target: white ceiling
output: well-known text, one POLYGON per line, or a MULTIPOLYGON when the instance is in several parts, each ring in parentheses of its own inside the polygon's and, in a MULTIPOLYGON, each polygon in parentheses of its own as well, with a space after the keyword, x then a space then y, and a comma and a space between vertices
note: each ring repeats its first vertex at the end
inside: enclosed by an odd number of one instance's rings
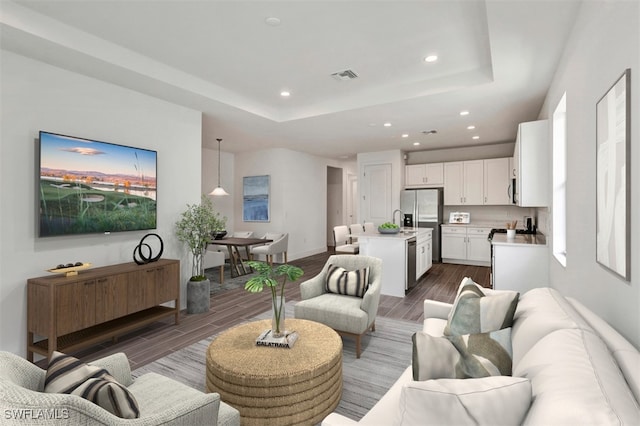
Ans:
POLYGON ((393 149, 408 151, 469 146, 514 141, 518 122, 536 120, 579 7, 579 0, 318 1, 64 0, 1 0, 1 48, 203 111, 203 146, 217 148, 216 138, 223 138, 222 150, 234 152, 270 147, 281 147, 333 158, 344 158, 358 153, 393 149), (330 74, 351 68, 359 77, 349 81, 337 81, 330 74), (438 62, 425 63, 423 57, 437 53, 438 62), (265 19, 275 17, 281 21, 277 26, 268 25, 265 19), (284 89, 292 93, 287 99, 279 95, 284 89), (459 116, 461 110, 470 110, 469 116, 459 116), (436 134, 421 133, 435 128, 436 134))

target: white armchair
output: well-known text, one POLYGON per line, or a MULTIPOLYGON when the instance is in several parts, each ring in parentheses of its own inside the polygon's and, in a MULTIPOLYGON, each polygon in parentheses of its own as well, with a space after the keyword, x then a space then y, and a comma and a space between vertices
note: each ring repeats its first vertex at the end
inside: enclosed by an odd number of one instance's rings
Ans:
POLYGON ((359 254, 359 247, 358 243, 351 243, 351 238, 350 234, 349 227, 345 225, 341 225, 339 226, 335 226, 333 230, 335 247, 335 254, 359 254))
POLYGON ((370 330, 375 331, 375 320, 379 305, 381 286, 382 260, 370 256, 332 255, 327 261, 321 272, 316 276, 300 284, 300 288, 302 301, 298 302, 294 307, 295 318, 300 318, 319 322, 330 327, 340 334, 356 338, 356 356, 360 359, 361 347, 361 337, 370 330), (369 267, 369 287, 362 297, 352 296, 327 292, 326 286, 328 270, 330 265, 341 267, 348 271, 358 270, 369 267))
POLYGON ((133 380, 128 360, 124 353, 118 353, 89 363, 104 368, 122 385, 128 389, 136 400, 140 409, 140 417, 136 419, 125 419, 115 416, 105 409, 90 401, 76 395, 52 393, 44 393, 44 386, 46 371, 17 355, 7 352, 0 352, 0 408, 3 425, 23 425, 27 423, 42 425, 89 425, 94 424, 120 426, 125 425, 216 425, 235 426, 241 424, 238 410, 220 401, 219 393, 204 393, 167 377, 153 373, 147 373, 133 380), (12 417, 10 413, 44 413, 58 414, 61 418, 44 418, 22 419, 12 417))
POLYGON ((283 257, 283 263, 287 263, 288 237, 288 233, 267 233, 261 238, 273 240, 272 242, 261 246, 253 246, 250 251, 252 260, 257 255, 264 255, 268 263, 272 265, 273 263, 273 256, 282 253, 283 257))

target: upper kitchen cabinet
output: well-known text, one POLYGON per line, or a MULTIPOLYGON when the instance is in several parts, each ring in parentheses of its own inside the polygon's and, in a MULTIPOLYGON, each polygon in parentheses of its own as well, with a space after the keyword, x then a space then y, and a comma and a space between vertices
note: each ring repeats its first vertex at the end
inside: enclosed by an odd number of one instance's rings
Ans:
POLYGON ((444 163, 444 205, 480 205, 484 204, 484 160, 452 162, 444 163))
POLYGON ((549 205, 549 165, 550 161, 549 150, 549 125, 548 120, 533 121, 519 124, 514 153, 514 165, 516 177, 516 204, 521 207, 545 207, 549 205))
POLYGON ((426 164, 405 165, 405 187, 410 188, 438 187, 443 186, 444 180, 443 163, 432 163, 426 164))
POLYGON ((512 203, 510 192, 512 184, 510 162, 510 158, 497 158, 493 159, 488 159, 484 160, 484 205, 508 205, 512 203))

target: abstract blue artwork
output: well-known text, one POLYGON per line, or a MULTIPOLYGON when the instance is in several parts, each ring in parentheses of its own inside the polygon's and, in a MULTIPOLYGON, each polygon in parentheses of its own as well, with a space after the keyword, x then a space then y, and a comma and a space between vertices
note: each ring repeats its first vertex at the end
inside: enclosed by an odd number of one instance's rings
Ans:
POLYGON ((243 221, 248 222, 269 222, 269 205, 270 175, 263 175, 261 176, 251 176, 243 177, 243 221))

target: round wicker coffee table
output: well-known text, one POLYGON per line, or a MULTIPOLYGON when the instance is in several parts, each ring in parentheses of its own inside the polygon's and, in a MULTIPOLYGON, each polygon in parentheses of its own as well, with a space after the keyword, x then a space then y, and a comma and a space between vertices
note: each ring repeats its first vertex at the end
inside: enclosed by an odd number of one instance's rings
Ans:
POLYGON ((222 400, 239 410, 242 425, 273 425, 316 424, 333 411, 340 401, 342 390, 342 341, 339 335, 330 328, 319 323, 300 319, 286 319, 286 329, 298 331, 299 336, 293 348, 282 348, 257 346, 255 342, 259 334, 270 327, 271 320, 256 321, 234 327, 218 335, 208 347, 206 357, 206 384, 209 392, 219 392, 222 400))

